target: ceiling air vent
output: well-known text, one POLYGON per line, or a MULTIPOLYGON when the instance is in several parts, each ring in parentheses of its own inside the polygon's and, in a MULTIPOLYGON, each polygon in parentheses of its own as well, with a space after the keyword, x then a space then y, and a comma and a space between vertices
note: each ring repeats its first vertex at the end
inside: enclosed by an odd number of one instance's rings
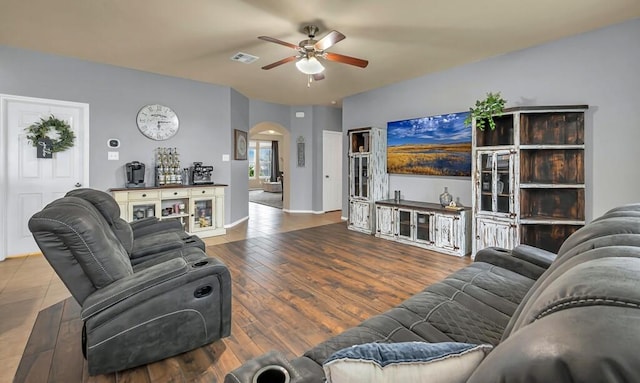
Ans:
POLYGON ((241 52, 239 52, 230 58, 232 59, 230 60, 237 61, 247 64, 251 63, 257 60, 259 58, 256 56, 241 52))

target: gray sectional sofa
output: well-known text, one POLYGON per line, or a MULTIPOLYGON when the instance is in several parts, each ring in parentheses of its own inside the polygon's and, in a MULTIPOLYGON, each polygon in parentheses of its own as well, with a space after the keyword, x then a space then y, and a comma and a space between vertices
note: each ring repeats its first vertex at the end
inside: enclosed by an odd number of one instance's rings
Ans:
POLYGON ((469 374, 465 381, 469 383, 506 382, 512 383, 573 382, 640 382, 639 352, 640 343, 640 203, 615 208, 577 231, 564 242, 557 255, 523 245, 509 251, 492 248, 478 252, 475 262, 411 297, 398 306, 376 316, 310 349, 301 356, 289 361, 277 352, 270 352, 247 362, 226 376, 225 383, 254 383, 258 381, 285 381, 285 375, 294 383, 321 383, 326 379, 323 364, 336 352, 361 344, 420 342, 436 343, 449 342, 492 345, 493 349, 469 374))

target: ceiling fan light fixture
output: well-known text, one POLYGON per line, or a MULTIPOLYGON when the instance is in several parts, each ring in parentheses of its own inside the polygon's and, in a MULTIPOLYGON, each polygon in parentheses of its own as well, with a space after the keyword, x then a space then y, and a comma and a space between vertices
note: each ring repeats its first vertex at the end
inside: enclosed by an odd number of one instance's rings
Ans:
POLYGON ((314 57, 306 58, 308 57, 303 57, 296 62, 296 66, 298 70, 305 74, 310 75, 317 74, 321 73, 325 69, 323 65, 314 57))

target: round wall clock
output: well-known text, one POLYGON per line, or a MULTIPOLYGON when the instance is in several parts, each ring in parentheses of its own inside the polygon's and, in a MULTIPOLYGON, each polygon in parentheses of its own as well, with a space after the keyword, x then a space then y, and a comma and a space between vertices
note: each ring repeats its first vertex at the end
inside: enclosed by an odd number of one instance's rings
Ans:
POLYGON ((141 133, 147 137, 154 140, 167 140, 176 134, 179 128, 179 121, 175 112, 170 108, 166 106, 158 104, 150 104, 141 108, 137 115, 137 125, 141 133))

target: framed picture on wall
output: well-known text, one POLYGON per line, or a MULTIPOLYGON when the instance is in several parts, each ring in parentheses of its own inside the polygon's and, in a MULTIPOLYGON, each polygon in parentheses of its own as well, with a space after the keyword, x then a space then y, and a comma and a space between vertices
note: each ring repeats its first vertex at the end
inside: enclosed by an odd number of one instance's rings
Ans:
POLYGON ((234 130, 234 160, 247 160, 247 150, 248 146, 247 137, 247 132, 235 129, 234 130))

